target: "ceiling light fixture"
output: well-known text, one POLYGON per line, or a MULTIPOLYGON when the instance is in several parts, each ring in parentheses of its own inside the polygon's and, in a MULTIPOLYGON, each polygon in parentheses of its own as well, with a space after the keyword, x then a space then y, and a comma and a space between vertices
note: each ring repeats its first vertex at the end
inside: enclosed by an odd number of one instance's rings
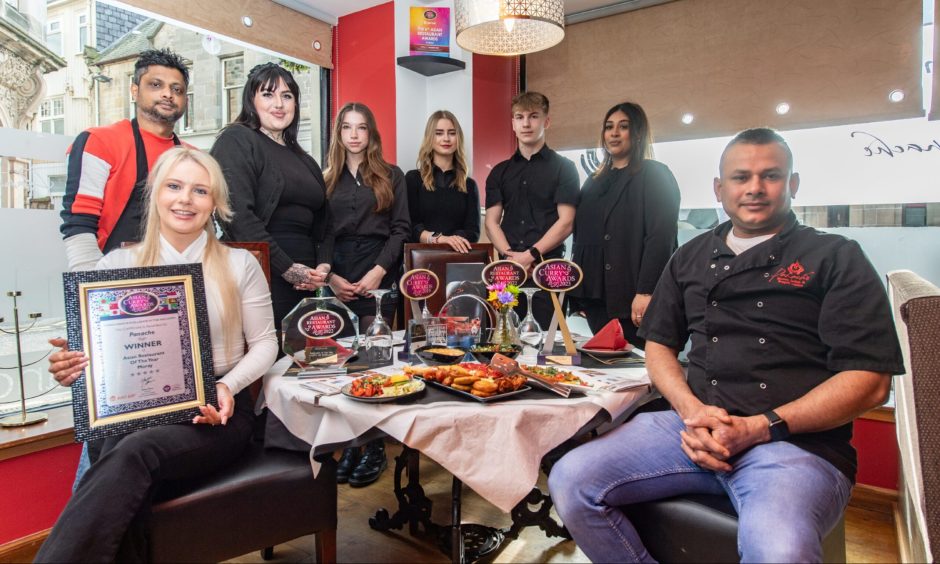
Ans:
POLYGON ((682 123, 686 125, 690 125, 694 120, 694 115, 691 113, 686 113, 682 115, 681 119, 682 123))
POLYGON ((888 97, 890 101, 894 103, 898 103, 904 100, 905 96, 904 90, 896 89, 889 93, 888 97))
POLYGON ((455 0, 456 39, 459 46, 468 51, 480 54, 510 56, 537 52, 561 43, 564 37, 564 8, 562 0, 455 0))
POLYGON ((242 16, 241 20, 244 26, 249 28, 253 26, 253 20, 250 16, 246 15, 242 16))
POLYGON ((786 102, 781 102, 776 106, 775 110, 778 115, 783 115, 787 114, 790 110, 790 105, 786 102))

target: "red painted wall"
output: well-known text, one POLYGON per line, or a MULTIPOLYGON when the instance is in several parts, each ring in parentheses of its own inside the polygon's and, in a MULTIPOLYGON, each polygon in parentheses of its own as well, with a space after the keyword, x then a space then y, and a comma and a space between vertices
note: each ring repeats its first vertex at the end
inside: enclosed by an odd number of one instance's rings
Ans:
POLYGON ((333 115, 345 103, 354 101, 365 103, 375 115, 379 132, 382 138, 383 156, 388 162, 396 163, 397 157, 396 136, 395 23, 393 2, 389 2, 339 18, 334 38, 333 77, 335 86, 334 93, 333 115))
POLYGON ((473 55, 473 168, 472 175, 480 188, 481 202, 484 198, 486 180, 492 167, 506 159, 515 151, 517 145, 512 129, 510 104, 512 99, 517 93, 518 78, 517 59, 493 56, 473 55))
POLYGON ((893 490, 898 490, 898 462, 899 458, 895 427, 894 423, 864 419, 856 419, 854 427, 854 434, 852 442, 858 453, 858 464, 857 483, 893 490))
POLYGON ((71 444, 22 456, 0 462, 0 504, 4 508, 0 512, 0 545, 46 529, 50 528, 69 499, 81 448, 80 444, 71 444))

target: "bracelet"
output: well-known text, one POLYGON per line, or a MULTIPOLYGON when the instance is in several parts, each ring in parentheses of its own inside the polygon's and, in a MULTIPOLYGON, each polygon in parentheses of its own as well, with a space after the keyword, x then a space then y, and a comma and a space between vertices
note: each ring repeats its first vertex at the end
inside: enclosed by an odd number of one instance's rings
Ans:
POLYGON ((334 273, 331 271, 327 273, 324 279, 324 283, 329 284, 332 278, 334 273))

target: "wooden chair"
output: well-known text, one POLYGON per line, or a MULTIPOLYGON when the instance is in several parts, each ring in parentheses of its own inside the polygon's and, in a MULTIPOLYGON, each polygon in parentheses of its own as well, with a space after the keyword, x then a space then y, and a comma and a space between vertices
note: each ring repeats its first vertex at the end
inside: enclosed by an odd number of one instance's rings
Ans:
MULTIPOLYGON (((471 244, 471 252, 464 254, 453 250, 448 244, 414 244, 410 243, 404 245, 404 265, 406 271, 419 268, 430 270, 438 276, 442 288, 428 300, 428 309, 435 315, 445 303, 444 287, 446 283, 446 264, 451 263, 480 263, 487 264, 492 262, 495 252, 492 243, 479 243, 471 244)), ((411 307, 405 307, 405 327, 412 316, 411 307)))
MULTIPOLYGON (((315 548, 318 563, 336 563, 337 492, 335 478, 335 464, 331 458, 325 459, 317 478, 313 478, 309 457, 305 453, 264 448, 261 440, 252 442, 237 462, 215 474, 197 479, 163 484, 156 493, 148 525, 150 560, 156 562, 216 562, 261 549, 264 560, 272 558, 273 546, 307 534, 316 533, 315 548)), ((260 262, 270 283, 268 243, 229 243, 231 247, 248 249, 260 262)))

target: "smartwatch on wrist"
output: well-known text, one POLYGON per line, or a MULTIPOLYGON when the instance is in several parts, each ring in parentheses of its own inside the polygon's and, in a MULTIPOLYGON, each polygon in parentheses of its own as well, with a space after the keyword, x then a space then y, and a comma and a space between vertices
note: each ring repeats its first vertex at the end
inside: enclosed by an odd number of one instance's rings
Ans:
POLYGON ((790 436, 789 428, 785 420, 784 420, 777 414, 772 409, 762 414, 768 419, 771 439, 771 441, 777 441, 784 440, 790 436))
POLYGON ((324 283, 329 284, 333 276, 333 272, 331 271, 329 271, 326 275, 324 279, 324 283))
POLYGON ((437 243, 438 238, 442 237, 442 232, 433 232, 429 238, 429 242, 432 243, 437 243))
POLYGON ((535 247, 533 246, 528 249, 528 251, 534 259, 536 263, 541 263, 543 260, 542 253, 535 247))

